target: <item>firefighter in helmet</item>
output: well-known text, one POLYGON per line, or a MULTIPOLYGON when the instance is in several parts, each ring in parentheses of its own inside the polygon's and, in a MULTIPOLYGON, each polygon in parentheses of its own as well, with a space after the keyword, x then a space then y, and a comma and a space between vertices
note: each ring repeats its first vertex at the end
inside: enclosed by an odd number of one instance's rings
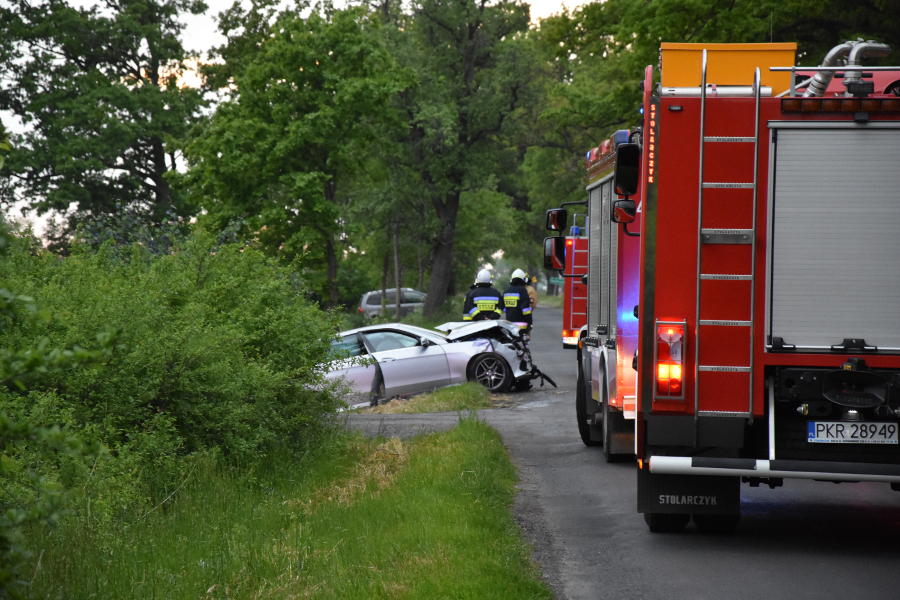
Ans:
POLYGON ((520 269, 517 269, 512 273, 510 286, 504 292, 503 297, 506 316, 506 320, 516 323, 523 333, 528 333, 532 326, 532 310, 529 295, 525 286, 527 277, 524 271, 520 269))
POLYGON ((474 286, 466 296, 463 311, 463 321, 476 321, 492 319, 500 319, 503 308, 503 300, 501 295, 492 285, 493 274, 488 270, 484 268, 477 273, 474 286))

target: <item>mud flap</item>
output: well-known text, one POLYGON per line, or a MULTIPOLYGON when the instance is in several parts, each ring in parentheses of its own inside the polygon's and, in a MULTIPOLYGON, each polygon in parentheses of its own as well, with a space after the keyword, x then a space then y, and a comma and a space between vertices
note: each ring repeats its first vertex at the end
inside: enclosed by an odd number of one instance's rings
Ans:
POLYGON ((740 515, 740 477, 651 474, 648 469, 637 469, 638 513, 674 513, 740 515))
POLYGON ((610 408, 609 412, 610 422, 609 424, 611 441, 611 447, 608 452, 613 455, 634 455, 634 421, 626 419, 621 411, 610 408))

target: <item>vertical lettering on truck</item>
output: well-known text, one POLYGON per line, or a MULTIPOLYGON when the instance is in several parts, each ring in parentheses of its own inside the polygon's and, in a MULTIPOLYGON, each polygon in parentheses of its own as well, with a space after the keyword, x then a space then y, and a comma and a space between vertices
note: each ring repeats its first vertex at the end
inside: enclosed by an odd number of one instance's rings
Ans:
POLYGON ((648 66, 645 84, 645 130, 643 162, 645 166, 644 171, 646 179, 641 187, 642 233, 640 240, 640 282, 639 301, 640 311, 639 346, 638 353, 640 362, 636 381, 637 403, 636 410, 645 414, 651 412, 654 368, 653 357, 654 334, 655 296, 654 275, 656 268, 657 196, 657 170, 659 166, 659 115, 660 99, 650 93, 651 86, 647 88, 647 81, 652 82, 652 68, 648 66), (648 166, 651 152, 653 153, 654 166, 652 175, 648 166), (651 327, 645 327, 643 323, 650 323, 651 327))

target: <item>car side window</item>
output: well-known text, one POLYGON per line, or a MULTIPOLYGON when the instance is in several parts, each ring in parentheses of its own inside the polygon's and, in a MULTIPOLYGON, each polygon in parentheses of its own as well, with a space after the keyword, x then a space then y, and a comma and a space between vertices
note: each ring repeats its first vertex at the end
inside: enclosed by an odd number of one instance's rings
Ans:
POLYGON ((412 336, 392 331, 377 331, 373 332, 368 332, 364 334, 369 343, 376 352, 395 350, 399 349, 412 347, 419 344, 419 340, 412 336))
MULTIPOLYGON (((366 304, 372 306, 380 306, 382 302, 380 292, 375 294, 371 294, 367 299, 366 304)), ((396 291, 388 291, 386 295, 386 305, 391 305, 395 304, 396 291)))
POLYGON ((359 339, 357 335, 353 334, 344 337, 331 343, 331 354, 334 359, 338 359, 359 356, 367 354, 365 347, 359 339))
POLYGON ((409 291, 403 291, 403 303, 420 303, 424 302, 425 294, 409 291))

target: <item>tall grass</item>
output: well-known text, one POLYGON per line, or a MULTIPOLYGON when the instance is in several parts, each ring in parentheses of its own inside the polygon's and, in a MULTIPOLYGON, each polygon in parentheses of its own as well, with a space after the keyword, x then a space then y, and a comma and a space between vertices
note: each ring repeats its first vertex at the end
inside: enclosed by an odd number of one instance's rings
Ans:
POLYGON ((370 408, 365 408, 359 411, 365 413, 390 414, 428 413, 435 412, 452 412, 490 408, 494 408, 494 397, 480 384, 472 382, 443 388, 430 393, 414 396, 408 399, 395 399, 385 404, 370 408))
POLYGON ((41 559, 34 575, 34 592, 43 597, 76 598, 511 598, 550 598, 508 509, 514 495, 515 471, 496 432, 476 419, 464 419, 455 430, 403 442, 398 439, 375 441, 352 435, 334 441, 315 458, 295 463, 280 455, 248 468, 224 468, 209 456, 198 462, 189 478, 170 501, 135 522, 112 527, 93 523, 86 508, 41 539, 36 550, 41 559))
POLYGON ((564 304, 564 296, 554 296, 543 294, 539 294, 537 300, 537 304, 538 308, 542 307, 553 308, 562 308, 564 304))

